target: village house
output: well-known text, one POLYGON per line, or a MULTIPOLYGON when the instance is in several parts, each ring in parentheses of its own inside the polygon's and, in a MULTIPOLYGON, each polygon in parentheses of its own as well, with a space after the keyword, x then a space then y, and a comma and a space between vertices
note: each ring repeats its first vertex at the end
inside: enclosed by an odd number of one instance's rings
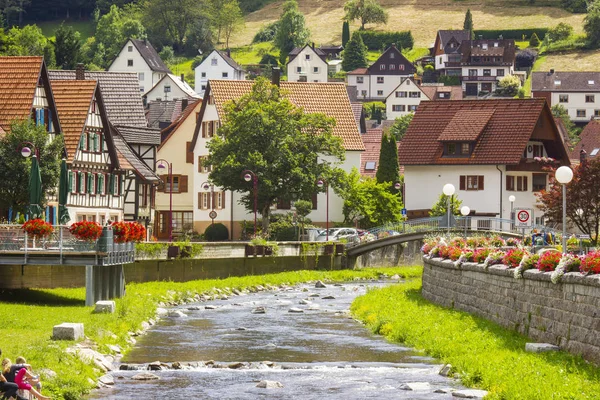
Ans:
POLYGON ((155 169, 156 151, 160 138, 160 130, 148 128, 141 95, 138 89, 138 76, 133 73, 122 73, 103 71, 85 71, 80 64, 76 70, 54 70, 49 72, 51 81, 60 80, 76 80, 77 76, 98 82, 112 135, 119 159, 123 161, 121 167, 124 171, 124 211, 123 216, 126 220, 135 221, 139 220, 152 226, 155 189, 159 182, 158 176, 154 173, 155 169), (132 144, 126 141, 133 140, 132 144))
MULTIPOLYGON (((239 239, 241 235, 241 222, 253 219, 252 213, 239 203, 240 193, 232 193, 217 187, 211 188, 204 185, 207 181, 211 166, 203 162, 208 154, 207 144, 217 132, 224 114, 223 105, 228 101, 238 99, 252 90, 253 81, 233 81, 211 80, 208 85, 203 104, 199 114, 192 144, 195 167, 193 188, 194 192, 194 230, 201 233, 212 223, 209 214, 215 203, 209 201, 211 192, 222 193, 216 196, 217 202, 215 222, 220 222, 227 226, 233 239, 239 239)), ((352 110, 345 85, 340 83, 288 82, 279 82, 279 69, 274 69, 273 82, 285 90, 291 101, 297 106, 301 107, 308 113, 322 113, 337 120, 332 134, 342 139, 345 150, 345 160, 339 166, 348 172, 353 168, 360 170, 361 154, 365 149, 361 139, 357 121, 352 110)), ((313 211, 307 216, 317 225, 326 226, 326 194, 321 192, 313 197, 313 211)), ((343 221, 342 201, 329 187, 329 221, 343 221)), ((280 202, 276 209, 287 211, 293 210, 292 204, 280 202)))
POLYGON ((548 174, 544 167, 550 165, 569 165, 569 158, 549 106, 543 98, 522 100, 510 99, 478 101, 468 100, 445 102, 423 102, 416 113, 399 148, 399 163, 404 166, 405 202, 409 218, 428 216, 428 212, 437 201, 445 184, 454 184, 456 197, 471 209, 471 215, 493 217, 510 218, 511 209, 510 194, 515 196, 514 208, 532 208, 536 223, 543 222, 543 215, 536 205, 536 193, 547 188, 548 174))
POLYGON ((157 100, 147 102, 146 116, 148 123, 148 127, 157 128, 161 130, 167 127, 177 120, 191 101, 187 98, 171 100, 166 101, 157 100))
POLYGON ((461 65, 462 59, 462 55, 460 52, 460 47, 463 41, 467 41, 471 39, 471 32, 468 30, 439 30, 436 36, 434 47, 430 49, 431 53, 435 61, 435 70, 439 72, 442 75, 461 77, 462 73, 462 69, 461 65))
POLYGON ((463 97, 470 96, 476 96, 493 93, 498 88, 498 83, 503 77, 514 74, 514 70, 516 54, 515 42, 511 39, 480 39, 478 40, 464 40, 458 50, 462 57, 461 61, 463 97))
POLYGON ((159 101, 166 101, 182 99, 187 99, 191 100, 200 98, 200 95, 195 92, 190 85, 186 83, 183 74, 179 77, 172 74, 166 74, 149 91, 144 94, 147 103, 152 100, 159 101))
POLYGON ((150 42, 145 39, 128 39, 115 59, 107 70, 111 72, 132 72, 137 74, 139 82, 139 91, 143 94, 152 88, 167 74, 171 74, 170 70, 164 63, 150 42))
POLYGON ((327 54, 318 48, 314 48, 314 43, 311 45, 306 45, 301 48, 294 48, 289 54, 289 60, 287 64, 287 71, 288 81, 293 82, 327 82, 328 78, 328 73, 327 54))
POLYGON ((187 105, 180 117, 161 132, 161 142, 158 148, 157 159, 167 161, 163 168, 159 170, 160 176, 163 183, 158 189, 156 197, 155 236, 160 239, 169 239, 169 221, 171 208, 173 212, 172 232, 174 237, 193 230, 194 198, 193 178, 194 174, 194 155, 191 149, 191 143, 196 123, 196 119, 202 105, 201 99, 187 105), (168 173, 169 163, 171 168, 173 182, 171 195, 171 183, 168 173))
POLYGON ((405 58, 394 44, 382 54, 374 64, 367 68, 359 68, 347 74, 347 82, 348 86, 355 86, 358 92, 358 98, 364 101, 369 101, 376 100, 383 101, 388 97, 392 90, 398 86, 402 81, 416 73, 416 69, 412 63, 405 58))
POLYGON ((562 105, 567 111, 572 121, 578 123, 586 123, 592 119, 596 118, 600 118, 600 72, 559 72, 552 69, 548 72, 532 72, 532 97, 544 97, 551 106, 562 105))
MULTIPOLYGON (((31 56, 22 57, 0 57, 0 106, 2 110, 0 114, 0 137, 11 133, 11 125, 12 121, 32 119, 36 124, 45 126, 50 142, 62 132, 48 73, 43 57, 31 56)), ((58 205, 56 196, 47 196, 48 203, 45 214, 45 220, 54 224, 57 222, 58 205)), ((0 210, 0 216, 4 218, 15 217, 11 210, 0 210)))
POLYGON ((583 155, 583 159, 596 160, 600 158, 600 120, 591 120, 585 127, 579 135, 579 141, 572 149, 569 153, 572 163, 576 163, 580 161, 583 155))
POLYGON ((236 62, 232 58, 229 50, 224 51, 214 50, 195 68, 195 92, 202 95, 206 89, 207 83, 209 79, 230 80, 245 80, 245 73, 242 67, 236 62))
POLYGON ((425 85, 418 85, 412 78, 407 78, 390 93, 386 100, 386 119, 391 120, 416 112, 421 101, 433 100, 431 101, 444 100, 462 100, 462 89, 458 86, 444 86, 443 84, 425 85))
POLYGON ((366 177, 375 178, 380 156, 382 139, 383 133, 383 129, 379 128, 371 128, 373 129, 368 129, 366 133, 361 135, 365 150, 361 155, 361 163, 360 170, 361 176, 366 177))

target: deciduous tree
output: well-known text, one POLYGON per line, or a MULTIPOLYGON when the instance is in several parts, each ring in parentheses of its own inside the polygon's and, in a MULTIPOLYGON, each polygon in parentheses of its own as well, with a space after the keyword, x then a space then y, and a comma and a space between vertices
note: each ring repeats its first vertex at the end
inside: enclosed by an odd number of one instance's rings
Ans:
POLYGON ((351 39, 347 44, 343 52, 342 57, 342 69, 348 72, 352 71, 357 68, 362 68, 367 67, 367 48, 364 44, 361 36, 354 34, 351 39))
POLYGON ((234 101, 227 102, 224 107, 224 122, 218 133, 208 144, 209 154, 208 163, 214 167, 209 177, 215 184, 227 190, 242 192, 241 202, 249 210, 253 209, 254 202, 252 182, 248 183, 242 177, 242 172, 248 168, 258 176, 258 196, 257 209, 262 214, 263 231, 268 231, 270 207, 276 200, 285 201, 311 198, 316 189, 316 182, 319 177, 329 178, 333 173, 334 162, 324 162, 323 155, 337 163, 344 159, 344 152, 341 139, 333 135, 334 120, 322 114, 309 114, 294 105, 280 89, 260 76, 253 85, 251 92, 234 101))
POLYGON ((8 37, 9 45, 7 51, 8 55, 17 56, 44 56, 45 63, 49 66, 55 66, 55 60, 54 47, 43 34, 40 28, 36 25, 27 25, 23 28, 13 27, 8 32, 8 37))
MULTIPOLYGON (((596 246, 600 229, 600 192, 598 188, 600 184, 600 161, 592 159, 583 164, 572 167, 574 175, 572 180, 567 186, 567 202, 566 215, 571 222, 584 233, 590 235, 592 242, 596 246), (583 210, 580 216, 576 210, 583 210)), ((544 212, 544 216, 554 223, 562 223, 562 185, 553 178, 555 169, 551 169, 550 174, 548 189, 537 193, 538 201, 538 207, 544 212)))
MULTIPOLYGON (((448 196, 442 193, 439 197, 437 202, 433 205, 431 210, 429 213, 430 217, 441 216, 446 216, 448 211, 448 196)), ((462 203, 462 201, 458 199, 456 193, 450 197, 450 209, 452 214, 456 216, 460 215, 460 210, 462 203)))
POLYGON ((144 25, 149 28, 154 37, 158 38, 162 44, 171 44, 176 52, 183 52, 186 37, 195 20, 204 16, 210 9, 204 0, 146 0, 142 9, 144 25))
POLYGON ((227 2, 223 7, 224 16, 222 20, 223 26, 223 31, 225 38, 226 48, 229 48, 229 41, 232 34, 244 26, 244 21, 241 9, 237 0, 233 0, 227 2))
POLYGON ((584 19, 584 25, 583 27, 587 37, 587 42, 590 47, 594 48, 598 48, 600 45, 600 2, 593 2, 589 8, 588 13, 584 19))
POLYGON ((284 4, 283 11, 275 37, 274 41, 276 46, 280 49, 280 62, 282 65, 287 63, 287 56, 292 49, 303 46, 308 42, 310 35, 308 28, 306 28, 304 15, 298 11, 298 5, 296 0, 287 0, 284 4))
POLYGON ((344 7, 345 15, 344 19, 351 21, 356 19, 360 20, 361 26, 361 30, 365 30, 365 24, 370 23, 381 23, 386 24, 388 20, 388 13, 374 0, 350 0, 345 3, 344 7))
POLYGON ((414 116, 414 113, 410 113, 395 119, 395 121, 390 128, 389 132, 393 137, 397 141, 401 141, 403 138, 414 116))
POLYGON ((60 165, 64 147, 61 135, 57 135, 53 142, 48 142, 48 134, 43 126, 36 126, 32 120, 16 121, 11 124, 11 131, 0 139, 0 183, 0 208, 7 209, 11 207, 16 211, 23 212, 30 201, 28 191, 31 161, 21 156, 18 151, 23 142, 32 142, 38 150, 40 158, 39 162, 42 181, 42 189, 44 194, 53 193, 58 184, 60 165))
POLYGON ((80 40, 80 34, 71 27, 73 26, 65 26, 63 22, 55 32, 55 47, 56 65, 63 69, 74 69, 80 59, 80 52, 82 44, 80 40))
POLYGON ((555 104, 551 109, 553 116, 560 119, 568 132, 571 143, 573 145, 577 144, 579 140, 579 135, 581 131, 581 128, 578 128, 572 121, 570 117, 566 108, 560 104, 555 104))

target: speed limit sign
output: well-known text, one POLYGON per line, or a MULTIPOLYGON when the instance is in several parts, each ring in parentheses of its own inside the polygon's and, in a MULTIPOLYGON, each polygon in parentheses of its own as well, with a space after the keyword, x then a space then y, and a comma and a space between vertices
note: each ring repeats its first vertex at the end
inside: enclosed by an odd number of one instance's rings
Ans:
POLYGON ((518 227, 528 227, 532 226, 532 210, 530 209, 516 209, 515 212, 515 225, 518 227))

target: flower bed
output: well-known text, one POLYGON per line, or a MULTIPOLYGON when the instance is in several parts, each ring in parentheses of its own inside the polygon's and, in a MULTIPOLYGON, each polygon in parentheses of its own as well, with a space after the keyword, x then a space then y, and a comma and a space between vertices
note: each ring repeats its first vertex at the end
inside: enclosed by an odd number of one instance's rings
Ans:
POLYGON ((453 261, 456 268, 465 262, 472 262, 483 264, 486 268, 492 265, 502 264, 509 268, 515 268, 514 278, 521 278, 524 271, 535 268, 542 272, 552 272, 552 282, 557 283, 566 272, 579 272, 584 275, 591 274, 600 274, 600 251, 592 252, 584 256, 578 256, 570 254, 563 254, 554 249, 549 249, 541 254, 533 254, 516 239, 505 240, 497 236, 492 237, 474 237, 465 239, 460 237, 450 238, 437 237, 424 239, 424 243, 421 249, 425 257, 447 259, 453 261))

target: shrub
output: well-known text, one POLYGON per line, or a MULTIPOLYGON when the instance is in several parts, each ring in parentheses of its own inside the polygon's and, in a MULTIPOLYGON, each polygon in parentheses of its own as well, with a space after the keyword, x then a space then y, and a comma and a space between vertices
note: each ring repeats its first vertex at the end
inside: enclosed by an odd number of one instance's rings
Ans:
POLYGON ((600 251, 597 250, 589 253, 585 256, 581 263, 580 267, 580 271, 585 274, 596 274, 600 273, 600 251))
POLYGON ((536 52, 530 49, 523 49, 525 50, 518 51, 516 55, 515 62, 515 67, 518 69, 531 68, 533 65, 537 56, 536 52))
POLYGON ((573 33, 573 27, 565 23, 562 22, 550 29, 547 33, 549 39, 553 41, 557 41, 566 39, 570 37, 573 33))
POLYGON ((587 5, 588 5, 586 0, 561 0, 561 7, 570 12, 575 13, 586 13, 587 11, 587 5))
POLYGON ((269 53, 263 55, 259 62, 259 64, 264 65, 268 65, 275 66, 275 67, 279 66, 278 58, 275 56, 269 53))
POLYGON ((530 46, 535 47, 539 46, 540 42, 538 35, 535 33, 533 33, 530 38, 529 42, 530 46))
POLYGON ((491 251, 491 249, 487 248, 482 248, 475 250, 475 251, 473 255, 473 261, 479 263, 483 263, 489 255, 491 251))
POLYGON ((383 48, 387 49, 394 43, 398 49, 412 49, 414 45, 414 40, 411 31, 392 32, 380 32, 363 30, 361 31, 355 31, 352 36, 357 35, 361 36, 363 42, 369 50, 380 50, 383 48))
POLYGON ((523 29, 511 29, 489 30, 475 30, 475 37, 478 38, 481 36, 485 39, 498 39, 501 35, 503 39, 512 39, 521 41, 529 37, 535 33, 537 37, 544 38, 549 29, 550 28, 525 28, 523 29))
POLYGON ((224 224, 220 223, 214 223, 209 226, 205 229, 204 234, 205 240, 210 241, 225 241, 229 239, 229 233, 228 229, 224 224))
POLYGON ((266 25, 263 25, 255 35, 251 43, 269 42, 274 40, 275 36, 279 26, 279 22, 275 21, 266 25))
POLYGON ((554 271, 559 263, 562 256, 560 252, 556 251, 547 251, 540 256, 536 266, 538 270, 545 272, 554 271))
POLYGON ((442 83, 446 86, 456 86, 460 85, 460 77, 456 76, 440 75, 437 79, 438 83, 442 83))
POLYGON ((510 249, 503 258, 502 261, 503 264, 508 266, 512 268, 514 268, 518 267, 523 257, 526 253, 526 251, 522 249, 510 249))

